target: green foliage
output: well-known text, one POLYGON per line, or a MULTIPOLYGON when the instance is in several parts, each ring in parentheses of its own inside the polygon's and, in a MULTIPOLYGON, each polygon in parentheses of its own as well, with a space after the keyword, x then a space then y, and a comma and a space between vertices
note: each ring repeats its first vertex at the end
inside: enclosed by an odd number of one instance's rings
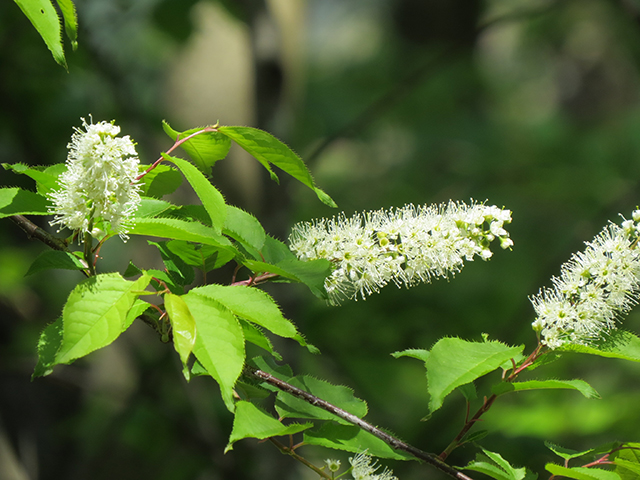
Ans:
POLYGON ((171 324, 173 340, 175 349, 179 355, 183 366, 183 373, 186 379, 190 380, 190 371, 187 362, 195 344, 197 334, 195 321, 184 300, 179 296, 167 292, 164 297, 165 305, 171 324))
POLYGON ((617 473, 599 468, 572 467, 572 468, 550 463, 545 466, 546 470, 555 475, 578 480, 621 480, 621 477, 617 473))
POLYGON ((618 329, 609 333, 607 337, 602 343, 589 346, 579 345, 566 345, 557 350, 568 352, 584 353, 609 358, 616 358, 634 361, 640 361, 640 338, 636 335, 628 331, 618 329))
POLYGON ((53 250, 48 250, 41 253, 30 266, 25 276, 34 274, 44 270, 53 269, 79 270, 83 270, 87 267, 82 262, 80 258, 72 253, 63 251, 53 250))
POLYGON ((44 215, 48 214, 48 208, 50 204, 44 197, 35 193, 15 187, 13 188, 0 188, 0 218, 3 218, 14 215, 44 215))
POLYGON ((258 160, 267 170, 274 181, 278 181, 278 177, 271 168, 272 163, 313 190, 321 201, 331 207, 337 207, 334 201, 323 191, 317 187, 302 159, 285 144, 268 133, 261 130, 249 127, 229 126, 218 127, 218 131, 230 138, 258 160))
POLYGON ((166 134, 175 141, 184 139, 198 132, 202 132, 194 136, 180 145, 189 155, 198 169, 205 175, 210 174, 211 167, 219 160, 224 159, 227 155, 231 144, 230 139, 218 132, 209 130, 203 132, 203 128, 196 128, 180 132, 173 130, 167 122, 163 121, 163 128, 166 134))
MULTIPOLYGON (((52 54, 56 62, 68 70, 65 56, 63 46, 60 20, 57 13, 50 0, 14 0, 36 29, 45 42, 52 54)), ((63 15, 66 32, 70 39, 74 50, 77 46, 77 19, 74 4, 69 0, 57 0, 63 15)))
POLYGON ((586 398, 600 398, 600 396, 589 384, 582 380, 531 380, 524 382, 503 382, 494 386, 492 391, 497 395, 501 395, 508 392, 517 391, 541 389, 573 389, 578 391, 583 394, 586 398))
MULTIPOLYGON (((141 190, 142 194, 150 197, 159 198, 172 193, 181 185, 183 178, 181 174, 175 169, 169 166, 160 164, 156 166, 148 172, 140 179, 141 190)), ((149 166, 141 166, 140 169, 144 171, 149 166)))
POLYGON ((311 427, 312 423, 298 424, 293 424, 286 426, 251 403, 246 401, 240 401, 236 403, 233 427, 225 452, 232 450, 233 444, 239 440, 246 438, 252 438, 263 439, 286 435, 293 435, 311 427))
MULTIPOLYGON (((456 338, 443 338, 434 345, 428 354, 417 350, 408 350, 406 355, 424 360, 427 371, 428 390, 430 395, 429 408, 432 413, 441 407, 445 397, 458 387, 469 383, 501 367, 505 362, 521 353, 525 346, 511 347, 497 341, 471 342, 456 338)), ((397 358, 403 356, 404 352, 393 354, 397 358)))
POLYGON ((464 469, 470 470, 482 473, 497 480, 534 480, 538 476, 527 471, 527 468, 515 468, 499 454, 482 449, 482 453, 478 453, 475 460, 469 463, 464 469))
POLYGON ((17 174, 23 174, 35 180, 37 184, 37 190, 39 194, 44 195, 58 188, 58 176, 67 169, 65 164, 58 164, 47 167, 31 167, 21 163, 13 164, 2 163, 3 168, 17 174))

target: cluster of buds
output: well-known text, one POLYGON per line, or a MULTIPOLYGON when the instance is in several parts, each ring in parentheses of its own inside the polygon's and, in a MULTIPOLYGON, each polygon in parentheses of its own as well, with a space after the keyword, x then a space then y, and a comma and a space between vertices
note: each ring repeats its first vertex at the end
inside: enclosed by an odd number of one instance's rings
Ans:
POLYGON ((416 207, 410 204, 398 209, 372 211, 347 218, 344 214, 333 218, 295 224, 289 239, 290 247, 300 260, 326 259, 333 263, 334 270, 324 283, 331 304, 339 304, 343 299, 364 298, 392 282, 399 286, 410 286, 422 282, 430 282, 433 277, 447 277, 461 270, 465 260, 470 261, 476 256, 486 260, 493 256, 489 245, 497 238, 503 248, 510 248, 513 243, 504 227, 511 219, 511 211, 476 203, 468 204, 451 202, 447 204, 416 207))

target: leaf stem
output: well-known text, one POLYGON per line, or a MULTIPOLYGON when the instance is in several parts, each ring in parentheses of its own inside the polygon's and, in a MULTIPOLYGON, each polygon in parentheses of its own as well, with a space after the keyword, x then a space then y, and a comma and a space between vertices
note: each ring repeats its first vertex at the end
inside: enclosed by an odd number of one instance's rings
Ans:
POLYGON ((400 450, 408 453, 416 458, 429 464, 450 476, 459 480, 472 480, 472 479, 433 454, 425 452, 402 441, 354 415, 329 403, 324 400, 294 386, 263 371, 246 365, 244 373, 267 383, 281 390, 335 415, 357 426, 380 439, 396 450, 400 450))
POLYGON ((287 447, 272 437, 267 439, 272 443, 279 449, 282 454, 288 455, 292 457, 306 466, 311 469, 319 475, 324 478, 331 479, 332 477, 328 474, 318 467, 314 465, 303 457, 296 453, 293 448, 287 447))

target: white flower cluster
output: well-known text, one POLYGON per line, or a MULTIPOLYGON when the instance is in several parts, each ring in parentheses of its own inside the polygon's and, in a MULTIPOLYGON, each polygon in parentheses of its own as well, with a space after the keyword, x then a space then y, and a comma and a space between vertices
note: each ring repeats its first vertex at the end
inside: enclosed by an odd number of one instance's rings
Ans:
POLYGON ((640 229, 640 210, 635 210, 631 220, 623 220, 622 225, 610 224, 590 242, 586 242, 587 248, 582 252, 574 254, 570 260, 562 266, 560 276, 552 279, 553 287, 543 289, 530 299, 534 307, 537 317, 531 326, 541 337, 541 342, 550 348, 554 349, 566 344, 588 345, 603 339, 609 331, 616 327, 616 319, 629 311, 631 307, 637 303, 640 290, 640 252, 637 247, 640 229))
POLYGON ((417 207, 409 205, 396 209, 373 211, 347 218, 343 214, 330 220, 321 219, 312 223, 304 222, 295 225, 289 238, 290 248, 301 260, 328 259, 336 267, 324 283, 331 304, 339 304, 343 298, 356 298, 359 294, 363 299, 392 281, 399 286, 410 286, 420 282, 429 282, 434 277, 446 277, 461 270, 464 260, 472 260, 477 255, 486 260, 493 255, 488 245, 497 237, 504 249, 514 245, 503 225, 511 222, 511 211, 476 203, 468 204, 451 202, 447 204, 417 207))
POLYGON ((127 227, 140 202, 139 187, 135 182, 138 172, 139 160, 133 143, 129 136, 119 137, 120 127, 104 121, 96 124, 87 124, 86 120, 82 119, 85 132, 77 127, 68 146, 69 151, 66 163, 68 169, 60 175, 59 183, 61 188, 48 195, 54 205, 49 212, 56 215, 51 225, 57 224, 75 231, 90 233, 95 236, 102 236, 110 230, 126 239, 127 227))
POLYGON ((394 476, 392 471, 385 468, 380 474, 375 474, 379 467, 375 461, 372 465, 372 457, 368 455, 366 450, 353 457, 348 458, 352 466, 351 474, 354 480, 399 480, 394 476))

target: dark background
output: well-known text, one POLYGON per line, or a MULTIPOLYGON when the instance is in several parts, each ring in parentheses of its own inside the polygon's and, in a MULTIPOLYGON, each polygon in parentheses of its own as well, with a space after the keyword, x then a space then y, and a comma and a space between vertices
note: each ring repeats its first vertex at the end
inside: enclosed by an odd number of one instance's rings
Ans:
MULTIPOLYGON (((619 214, 629 216, 639 202, 640 156, 640 4, 632 0, 519 1, 507 0, 303 0, 261 1, 78 0, 80 49, 67 49, 69 72, 56 65, 41 39, 13 2, 0 2, 0 161, 41 165, 63 162, 73 127, 91 113, 95 121, 114 119, 136 141, 143 163, 150 163, 172 144, 160 129, 162 118, 179 130, 207 124, 244 124, 269 130, 303 155, 316 179, 346 213, 395 206, 475 199, 512 209, 513 252, 498 250, 490 262, 470 262, 456 278, 401 291, 392 286, 366 300, 329 308, 300 286, 273 286, 268 289, 322 355, 314 357, 291 342, 275 342, 294 370, 351 386, 370 405, 368 419, 425 451, 441 452, 464 421, 464 401, 456 392, 428 422, 419 422, 427 412, 426 381, 421 363, 408 359, 393 360, 389 353, 408 348, 429 348, 444 335, 479 341, 481 334, 532 350, 537 340, 530 328, 534 313, 527 299, 559 273, 560 265, 619 214)), ((39 331, 58 316, 70 289, 81 278, 70 272, 52 272, 24 278, 30 263, 45 246, 29 239, 7 219, 0 225, 0 479, 297 479, 317 477, 267 443, 245 440, 223 455, 233 419, 221 402, 215 382, 200 377, 185 383, 176 354, 143 325, 135 325, 110 347, 30 383, 39 331)), ((479 427, 490 430, 481 445, 545 476, 544 463, 556 460, 543 444, 544 439, 577 450, 616 440, 638 441, 640 367, 634 363, 574 355, 532 373, 540 377, 586 379, 601 393, 602 400, 588 400, 571 391, 514 394, 500 399, 479 427)), ((233 149, 230 158, 213 167, 213 180, 230 202, 255 213, 270 233, 284 240, 294 222, 338 213, 319 203, 311 191, 283 178, 279 187, 257 163, 233 149)), ((103 251, 102 271, 124 270, 130 258, 149 269, 160 261, 144 239, 133 238, 125 245, 115 238, 103 251)), ((385 461, 402 480, 442 477, 437 471, 420 464, 385 461)), ((305 446, 299 452, 317 463, 330 456, 348 464, 348 455, 305 446)), ((31 180, 0 171, 0 184, 33 188, 31 180)), ((472 447, 454 452, 451 464, 464 465, 476 454, 472 447)), ((640 332, 637 312, 625 319, 625 327, 640 332)), ((44 227, 46 218, 33 218, 44 227)))

